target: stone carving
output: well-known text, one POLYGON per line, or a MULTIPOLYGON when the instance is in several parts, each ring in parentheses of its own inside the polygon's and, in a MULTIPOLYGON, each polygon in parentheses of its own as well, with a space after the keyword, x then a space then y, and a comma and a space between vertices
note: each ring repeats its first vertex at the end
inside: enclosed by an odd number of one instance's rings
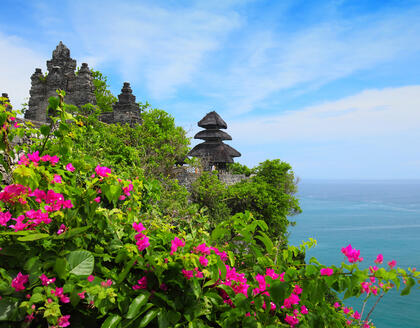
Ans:
POLYGON ((25 118, 42 122, 47 122, 47 114, 48 98, 52 96, 56 96, 56 89, 63 89, 66 93, 64 100, 67 103, 75 105, 79 107, 88 103, 96 104, 96 100, 94 92, 93 78, 87 64, 83 63, 77 75, 75 74, 76 65, 76 61, 70 57, 70 50, 60 41, 56 48, 52 54, 52 59, 47 61, 48 74, 44 76, 40 68, 36 68, 34 73, 31 77, 31 81, 30 98, 28 104, 28 109, 25 113, 25 118))
POLYGON ((121 94, 118 96, 118 100, 113 106, 113 111, 111 112, 102 113, 101 117, 101 121, 108 123, 119 123, 123 124, 128 123, 132 127, 137 124, 141 124, 142 123, 140 110, 139 105, 136 101, 136 97, 132 94, 132 90, 128 82, 124 82, 123 87, 121 90, 121 94))
POLYGON ((231 136, 225 132, 219 129, 227 129, 227 124, 214 110, 206 115, 203 119, 198 122, 198 126, 204 128, 205 130, 199 132, 193 137, 196 139, 201 139, 206 141, 197 145, 187 154, 190 156, 203 158, 207 163, 210 169, 214 165, 220 170, 225 169, 227 163, 234 163, 233 157, 238 157, 242 155, 239 152, 227 144, 223 143, 223 140, 232 140, 231 136))

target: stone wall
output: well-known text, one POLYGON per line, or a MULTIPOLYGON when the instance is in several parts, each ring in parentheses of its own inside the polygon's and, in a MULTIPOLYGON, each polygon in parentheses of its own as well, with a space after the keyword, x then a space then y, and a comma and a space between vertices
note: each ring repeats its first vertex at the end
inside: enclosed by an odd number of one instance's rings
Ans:
MULTIPOLYGON (((197 169, 192 169, 188 167, 179 167, 175 169, 175 178, 178 180, 179 184, 187 188, 188 191, 191 191, 192 186, 193 182, 197 180, 201 176, 201 171, 197 169)), ((227 185, 232 185, 249 178, 243 174, 233 174, 226 172, 219 172, 218 177, 220 181, 227 185)))

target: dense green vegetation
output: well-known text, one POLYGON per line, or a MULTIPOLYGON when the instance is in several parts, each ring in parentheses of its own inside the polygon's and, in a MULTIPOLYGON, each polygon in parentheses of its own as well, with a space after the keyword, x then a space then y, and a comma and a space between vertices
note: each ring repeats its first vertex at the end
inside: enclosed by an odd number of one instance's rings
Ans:
POLYGON ((266 161, 251 170, 239 165, 231 169, 250 174, 249 179, 228 187, 221 183, 214 172, 204 172, 194 184, 190 193, 176 182, 173 170, 176 163, 185 160, 189 142, 184 130, 174 124, 174 119, 164 111, 142 105, 143 125, 135 127, 103 124, 97 119, 101 109, 88 106, 80 111, 63 103, 63 93, 56 98, 50 98, 50 107, 56 115, 50 124, 35 128, 29 123, 16 126, 14 113, 0 106, 1 145, 1 162, 7 182, 0 193, 0 327, 99 327, 108 328, 149 327, 317 327, 372 326, 368 317, 344 306, 336 295, 372 297, 381 295, 404 281, 403 295, 408 294, 419 278, 419 273, 398 268, 391 262, 388 268, 372 266, 368 269, 359 269, 360 253, 349 246, 341 250, 350 261, 339 266, 326 267, 313 258, 305 259, 306 250, 316 244, 313 239, 296 248, 287 244, 287 229, 290 224, 289 217, 301 211, 296 197, 296 180, 289 164, 278 160, 266 161), (10 141, 23 136, 30 141, 13 147, 10 141), (20 162, 12 163, 17 154, 20 162))

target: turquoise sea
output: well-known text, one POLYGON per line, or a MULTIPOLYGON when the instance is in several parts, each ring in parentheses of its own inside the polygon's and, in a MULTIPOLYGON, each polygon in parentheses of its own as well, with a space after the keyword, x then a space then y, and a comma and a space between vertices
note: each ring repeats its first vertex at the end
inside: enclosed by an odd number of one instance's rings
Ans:
MULTIPOLYGON (((359 249, 364 260, 361 264, 366 267, 372 264, 378 253, 382 253, 384 257, 384 263, 395 259, 398 266, 406 269, 410 266, 420 270, 420 180, 356 181, 310 180, 304 180, 299 183, 298 195, 303 213, 291 219, 297 222, 295 227, 290 228, 289 242, 293 245, 299 245, 302 240, 307 240, 311 237, 317 240, 318 245, 307 253, 308 259, 313 256, 319 259, 321 263, 339 265, 345 259, 340 249, 350 244, 355 248, 359 249)), ((420 290, 415 286, 409 296, 399 296, 400 291, 394 291, 385 295, 376 308, 371 317, 378 328, 393 328, 397 327, 412 328, 420 328, 420 290)), ((353 307, 360 312, 362 305, 362 298, 345 300, 345 304, 353 307)), ((365 308, 365 314, 370 310, 370 301, 365 308)))

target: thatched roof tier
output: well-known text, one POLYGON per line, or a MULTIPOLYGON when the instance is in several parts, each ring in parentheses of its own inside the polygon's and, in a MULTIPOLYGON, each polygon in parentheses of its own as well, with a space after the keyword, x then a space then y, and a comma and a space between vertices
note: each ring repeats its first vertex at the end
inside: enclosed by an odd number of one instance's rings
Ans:
POLYGON ((238 157, 242 155, 233 148, 228 145, 221 142, 210 142, 206 141, 206 142, 196 145, 189 153, 190 156, 206 158, 212 163, 233 163, 233 157, 238 157))
POLYGON ((231 136, 225 132, 217 129, 207 129, 209 130, 204 130, 197 133, 194 137, 194 139, 199 139, 211 141, 222 140, 232 140, 231 136))
POLYGON ((225 121, 214 111, 213 111, 209 113, 206 116, 198 122, 198 126, 203 128, 210 129, 227 129, 227 125, 225 121))

